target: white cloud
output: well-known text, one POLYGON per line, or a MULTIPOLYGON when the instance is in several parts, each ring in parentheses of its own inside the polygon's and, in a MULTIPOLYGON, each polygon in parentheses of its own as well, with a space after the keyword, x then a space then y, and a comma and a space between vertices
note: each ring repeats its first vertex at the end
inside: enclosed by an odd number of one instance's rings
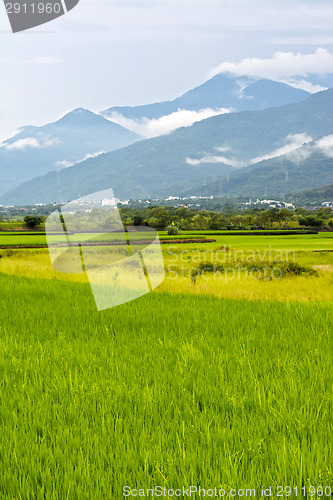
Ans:
POLYGON ((235 160, 224 157, 225 156, 216 155, 204 154, 206 155, 199 159, 186 158, 186 163, 192 166, 199 166, 199 165, 208 163, 209 164, 217 164, 219 163, 237 168, 241 164, 235 160))
POLYGON ((75 164, 72 162, 70 162, 66 160, 60 160, 55 163, 55 165, 61 168, 67 168, 72 166, 75 164))
POLYGON ((21 139, 14 142, 10 144, 4 144, 5 149, 12 150, 23 150, 29 148, 33 148, 31 149, 37 148, 41 148, 41 146, 38 140, 34 138, 24 138, 26 139, 21 139))
POLYGON ((100 151, 92 154, 87 154, 83 159, 78 162, 80 162, 84 161, 88 159, 94 158, 102 154, 103 154, 107 153, 104 151, 100 151))
POLYGON ((314 84, 310 82, 303 79, 293 79, 291 80, 281 80, 282 82, 290 85, 296 88, 298 88, 306 91, 312 93, 321 92, 319 91, 327 90, 327 87, 324 87, 318 84, 314 84))
POLYGON ((333 134, 326 136, 319 140, 317 142, 315 147, 325 154, 328 158, 333 158, 333 134))
MULTIPOLYGON (((98 110, 115 105, 136 105, 140 103, 174 98, 201 81, 206 70, 224 60, 235 62, 247 57, 271 58, 271 46, 274 50, 311 52, 315 50, 312 46, 303 47, 268 45, 267 39, 298 36, 306 39, 331 33, 333 5, 331 1, 283 0, 279 1, 245 0, 82 0, 79 6, 66 15, 44 26, 15 35, 5 34, 0 38, 3 45, 1 53, 15 63, 0 69, 0 81, 1 95, 7 97, 0 104, 7 107, 0 120, 12 129, 28 123, 39 124, 49 122, 51 117, 80 106, 98 110), (66 63, 46 66, 41 65, 62 60, 66 63), (15 65, 17 59, 25 63, 15 65)), ((2 27, 9 31, 10 26, 4 12, 0 19, 7 24, 2 27)))
POLYGON ((118 113, 109 114, 106 118, 146 138, 151 138, 170 133, 178 128, 191 126, 195 123, 214 116, 231 112, 231 109, 222 108, 214 109, 208 108, 199 111, 195 111, 180 109, 176 112, 161 117, 157 119, 142 118, 137 120, 124 117, 122 114, 118 113))
POLYGON ((224 147, 216 147, 215 149, 219 152, 224 153, 230 151, 230 148, 226 146, 222 146, 224 147))
POLYGON ((305 133, 303 134, 288 135, 287 139, 287 144, 269 154, 264 157, 252 159, 251 163, 256 163, 263 160, 272 158, 287 154, 288 159, 296 163, 300 163, 310 157, 315 150, 319 150, 329 158, 333 158, 333 134, 324 137, 320 139, 313 145, 306 147, 301 147, 314 140, 305 133))
POLYGON ((3 147, 8 150, 14 150, 35 149, 49 147, 56 145, 60 143, 59 139, 55 137, 44 136, 41 134, 40 140, 33 137, 29 137, 22 139, 20 139, 12 143, 3 143, 3 147))
MULTIPOLYGON (((187 158, 186 159, 187 164, 194 166, 198 166, 207 163, 214 164, 220 163, 234 167, 239 168, 255 164, 261 161, 271 159, 283 155, 289 154, 294 152, 303 145, 313 141, 312 137, 304 133, 289 135, 285 138, 285 144, 282 146, 264 155, 256 157, 248 161, 239 161, 233 158, 227 158, 224 156, 213 154, 205 154, 201 159, 187 158)), ((227 147, 217 147, 216 150, 224 153, 230 149, 227 147)), ((298 156, 298 160, 294 161, 300 161, 298 156)))
POLYGON ((288 135, 285 140, 287 142, 282 146, 274 150, 267 154, 253 158, 249 164, 254 164, 259 162, 265 160, 271 159, 276 157, 292 153, 303 145, 309 143, 314 139, 306 133, 301 133, 299 134, 288 135))
POLYGON ((50 147, 55 145, 60 144, 60 140, 56 137, 45 137, 41 142, 41 147, 50 147))
POLYGON ((91 158, 93 158, 105 153, 105 151, 101 151, 94 153, 85 155, 85 157, 76 161, 60 160, 55 163, 55 165, 61 168, 67 168, 72 166, 78 163, 80 163, 91 158))
POLYGON ((302 75, 303 77, 309 74, 325 74, 330 72, 333 65, 333 55, 326 48, 318 48, 313 54, 305 54, 290 52, 275 52, 272 57, 268 59, 252 58, 247 58, 238 63, 225 62, 216 67, 209 74, 209 78, 221 73, 230 73, 240 76, 246 75, 255 77, 275 79, 276 80, 287 79, 302 75))
POLYGON ((287 155, 289 160, 290 160, 294 163, 300 163, 306 160, 311 156, 313 151, 310 147, 306 148, 301 147, 291 152, 287 155))

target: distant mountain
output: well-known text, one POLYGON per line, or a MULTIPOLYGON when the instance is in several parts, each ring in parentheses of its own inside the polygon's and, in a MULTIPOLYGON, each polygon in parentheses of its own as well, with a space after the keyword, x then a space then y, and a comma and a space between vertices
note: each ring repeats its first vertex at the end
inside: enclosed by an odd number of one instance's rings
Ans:
POLYGON ((209 108, 214 109, 225 108, 233 111, 260 110, 275 106, 282 106, 287 104, 299 102, 306 99, 310 94, 303 90, 297 89, 284 83, 263 79, 256 81, 247 77, 237 77, 230 75, 222 74, 218 74, 207 82, 177 98, 175 100, 133 107, 113 107, 101 112, 101 115, 111 119, 118 114, 124 117, 137 120, 142 118, 155 119, 182 110, 192 110, 197 111, 209 108))
POLYGON ((66 115, 56 122, 40 127, 30 126, 22 128, 20 132, 0 145, 0 195, 25 181, 53 170, 60 169, 78 162, 98 153, 107 152, 127 146, 139 140, 139 136, 100 116, 84 109, 80 108, 66 115))
POLYGON ((273 198, 285 196, 293 191, 298 191, 319 187, 325 184, 333 183, 333 133, 303 146, 289 153, 256 163, 223 176, 216 176, 210 179, 206 179, 205 186, 201 183, 185 189, 181 194, 187 196, 193 195, 222 196, 238 196, 250 198, 273 198))
MULTIPOLYGON (((250 179, 253 192, 261 192, 265 187, 265 179, 260 176, 267 170, 266 166, 272 165, 272 175, 280 165, 281 159, 269 160, 260 163, 260 159, 281 156, 285 152, 295 150, 304 143, 333 133, 333 117, 332 108, 333 88, 310 96, 307 100, 299 103, 260 111, 251 111, 221 115, 197 123, 190 127, 180 129, 172 134, 136 143, 126 148, 91 159, 57 173, 53 172, 18 187, 0 198, 1 203, 16 204, 73 200, 79 196, 112 187, 116 196, 122 199, 130 198, 157 197, 184 192, 196 185, 201 192, 208 192, 208 184, 210 177, 222 178, 229 173, 229 180, 234 175, 239 177, 243 192, 249 193, 248 174, 252 168, 253 175, 250 179), (255 163, 246 172, 239 168, 255 163), (207 190, 203 189, 205 181, 207 190), (60 192, 54 186, 59 186, 60 192)), ((307 170, 304 179, 291 177, 292 182, 283 185, 283 178, 279 180, 285 193, 314 186, 319 178, 321 184, 332 181, 321 178, 321 169, 329 174, 329 165, 327 157, 318 157, 318 168, 307 170)), ((280 168, 285 172, 288 168, 292 172, 293 165, 288 162, 280 168)), ((310 161, 316 158, 315 151, 310 161)), ((219 193, 219 182, 215 187, 219 193)), ((301 163, 299 169, 301 175, 301 163)))

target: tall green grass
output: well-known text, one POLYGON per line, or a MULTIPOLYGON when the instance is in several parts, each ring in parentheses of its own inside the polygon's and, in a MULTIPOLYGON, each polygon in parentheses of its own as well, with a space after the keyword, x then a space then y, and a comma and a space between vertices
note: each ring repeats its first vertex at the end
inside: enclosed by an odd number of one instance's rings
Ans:
POLYGON ((89 285, 55 281, 22 278, 0 275, 1 298, 0 305, 0 499, 122 499, 122 487, 126 485, 145 488, 157 485, 173 487, 190 485, 258 488, 262 485, 307 485, 332 484, 333 403, 332 398, 332 357, 333 305, 324 303, 314 304, 234 301, 188 295, 151 294, 131 303, 100 313, 96 312, 89 285))

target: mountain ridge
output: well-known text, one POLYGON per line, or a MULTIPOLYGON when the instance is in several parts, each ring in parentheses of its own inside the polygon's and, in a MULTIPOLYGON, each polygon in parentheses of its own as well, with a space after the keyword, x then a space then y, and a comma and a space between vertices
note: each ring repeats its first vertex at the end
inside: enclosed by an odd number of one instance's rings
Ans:
POLYGON ((181 96, 169 101, 160 102, 138 106, 117 106, 101 111, 100 115, 112 118, 113 113, 117 113, 129 119, 157 119, 163 116, 171 114, 180 110, 184 110, 199 111, 205 109, 231 108, 235 112, 250 110, 257 110, 276 105, 281 106, 295 102, 299 102, 310 96, 310 93, 296 88, 284 83, 266 79, 255 79, 247 77, 235 77, 220 74, 194 88, 188 91, 181 96), (264 92, 265 100, 261 99, 264 92))
POLYGON ((138 199, 144 197, 157 197, 172 194, 196 181, 203 181, 211 177, 231 174, 235 169, 230 162, 234 160, 244 164, 261 155, 267 155, 284 146, 287 141, 298 135, 309 141, 333 133, 333 119, 332 106, 333 88, 312 95, 303 102, 260 111, 247 111, 212 117, 195 124, 191 127, 180 129, 168 135, 138 142, 122 149, 86 161, 56 173, 51 173, 46 176, 37 178, 8 193, 0 198, 0 203, 31 203, 61 201, 67 201, 97 191, 112 187, 116 197, 123 199, 138 199), (218 156, 218 163, 208 161, 194 165, 189 163, 189 157, 200 160, 208 151, 218 156), (52 186, 58 182, 62 191, 61 199, 57 200, 52 186))
POLYGON ((62 117, 56 121, 39 127, 30 125, 21 128, 17 134, 4 141, 0 146, 0 175, 1 179, 0 194, 18 185, 23 181, 59 168, 77 163, 90 155, 94 155, 103 151, 111 151, 131 144, 141 139, 138 135, 88 110, 78 108, 62 117))
POLYGON ((289 153, 255 163, 246 167, 230 173, 226 176, 215 177, 210 179, 205 179, 205 185, 194 185, 178 193, 183 196, 197 195, 210 196, 245 196, 249 198, 271 198, 285 196, 292 192, 309 190, 311 188, 319 188, 324 184, 333 184, 333 134, 329 134, 302 146, 289 153), (326 147, 320 145, 328 143, 326 147))

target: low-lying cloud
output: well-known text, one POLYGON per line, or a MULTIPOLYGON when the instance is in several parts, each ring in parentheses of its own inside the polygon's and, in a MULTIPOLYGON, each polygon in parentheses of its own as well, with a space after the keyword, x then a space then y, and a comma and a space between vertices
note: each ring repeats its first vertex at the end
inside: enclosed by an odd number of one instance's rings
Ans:
POLYGON ((230 73, 234 75, 241 76, 245 75, 260 78, 266 78, 274 80, 283 81, 290 84, 309 91, 314 91, 323 90, 323 87, 318 86, 312 87, 310 83, 303 77, 310 74, 318 74, 323 75, 331 72, 333 65, 333 55, 326 48, 318 48, 314 53, 306 54, 291 52, 275 52, 272 57, 267 59, 253 58, 247 58, 238 63, 228 62, 224 62, 212 70, 208 76, 211 78, 220 73, 230 73), (297 78, 302 75, 301 79, 297 78))
POLYGON ((288 154, 291 154, 302 146, 312 141, 314 139, 306 133, 301 133, 299 134, 292 134, 288 135, 285 139, 285 144, 279 148, 276 149, 267 154, 253 158, 249 164, 254 164, 262 161, 267 160, 288 154))
POLYGON ((2 147, 8 150, 18 150, 33 149, 37 149, 54 146, 60 143, 59 139, 55 137, 43 137, 38 139, 34 137, 26 137, 28 138, 20 139, 11 143, 4 143, 2 147))
POLYGON ((56 166, 62 169, 63 168, 67 168, 72 166, 78 163, 80 163, 89 159, 94 158, 102 154, 103 154, 107 153, 104 151, 100 151, 95 153, 85 155, 85 157, 76 161, 60 160, 55 163, 56 166))
POLYGON ((134 119, 128 118, 117 112, 111 113, 105 117, 111 121, 120 125, 146 138, 151 138, 170 133, 182 127, 190 127, 195 123, 211 117, 231 112, 231 109, 223 108, 211 109, 213 108, 207 108, 202 110, 196 111, 180 109, 175 112, 156 119, 150 119, 146 118, 134 119))
POLYGON ((56 162, 55 165, 61 169, 63 168, 67 168, 73 166, 75 163, 65 160, 60 160, 56 162))
POLYGON ((301 163, 306 160, 311 156, 313 151, 310 147, 306 148, 301 147, 291 152, 287 155, 288 159, 297 164, 301 163))
POLYGON ((287 84, 295 88, 304 90, 310 93, 316 93, 325 90, 327 90, 327 87, 324 87, 318 84, 314 84, 311 82, 304 79, 293 79, 289 80, 288 79, 284 80, 281 80, 282 82, 287 84))
POLYGON ((34 138, 24 138, 26 139, 21 139, 9 144, 5 143, 3 147, 5 147, 5 149, 12 150, 22 150, 30 148, 34 149, 35 148, 40 148, 41 146, 38 140, 34 138))
POLYGON ((328 158, 333 158, 333 134, 330 134, 318 140, 315 147, 320 151, 326 155, 324 156, 330 157, 328 158))
POLYGON ((84 155, 86 156, 77 163, 88 160, 89 159, 94 158, 102 154, 104 154, 107 152, 103 151, 99 151, 91 154, 84 155))
MULTIPOLYGON (((219 163, 237 168, 240 168, 258 163, 262 161, 267 160, 295 152, 303 145, 313 141, 312 137, 305 133, 300 133, 298 134, 292 134, 287 136, 282 146, 268 153, 253 158, 248 161, 239 161, 235 158, 229 158, 224 155, 211 154, 207 153, 202 157, 198 159, 186 157, 187 164, 194 166, 198 166, 202 164, 215 164, 219 163)), ((229 147, 216 147, 215 150, 224 153, 229 151, 229 147)), ((327 141, 324 146, 328 149, 333 145, 327 141)), ((296 155, 295 160, 296 162, 296 155)))
POLYGON ((206 155, 199 159, 187 158, 186 159, 187 164, 191 165, 192 166, 198 166, 202 164, 216 164, 220 163, 226 165, 236 168, 240 166, 240 162, 234 159, 228 158, 224 156, 209 154, 204 154, 206 155))

